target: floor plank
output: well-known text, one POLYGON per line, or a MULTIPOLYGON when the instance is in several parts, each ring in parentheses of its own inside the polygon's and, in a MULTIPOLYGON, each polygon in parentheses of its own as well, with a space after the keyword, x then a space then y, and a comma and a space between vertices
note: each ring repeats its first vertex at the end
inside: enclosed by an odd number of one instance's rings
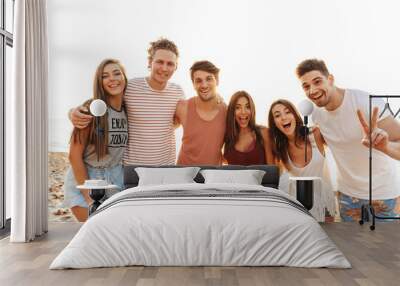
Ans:
POLYGON ((206 286, 227 285, 231 286, 302 285, 308 286, 331 285, 362 286, 399 285, 400 261, 400 224, 396 222, 378 223, 376 231, 370 231, 368 225, 360 226, 355 223, 335 223, 322 225, 329 236, 343 252, 352 264, 353 269, 316 269, 281 267, 145 267, 141 266, 76 270, 62 270, 52 271, 48 270, 49 265, 56 256, 66 245, 80 228, 80 223, 50 223, 50 232, 31 243, 9 243, 8 238, 0 240, 0 285, 4 286, 13 285, 60 285, 125 285, 148 286, 176 286, 185 285, 206 286))

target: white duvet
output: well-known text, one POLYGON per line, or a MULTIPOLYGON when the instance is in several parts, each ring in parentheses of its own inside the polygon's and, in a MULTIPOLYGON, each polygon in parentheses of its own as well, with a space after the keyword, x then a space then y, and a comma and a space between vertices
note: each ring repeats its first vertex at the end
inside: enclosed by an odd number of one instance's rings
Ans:
POLYGON ((249 197, 193 197, 187 196, 167 198, 144 198, 129 200, 121 200, 122 197, 127 197, 138 192, 179 190, 205 193, 209 190, 218 191, 262 191, 287 197, 289 196, 275 189, 251 185, 213 184, 193 184, 138 187, 126 190, 110 198, 101 205, 97 213, 86 222, 72 240, 50 265, 50 269, 108 267, 134 265, 157 266, 281 266, 350 268, 350 264, 342 253, 330 239, 314 218, 297 208, 278 200, 249 197))

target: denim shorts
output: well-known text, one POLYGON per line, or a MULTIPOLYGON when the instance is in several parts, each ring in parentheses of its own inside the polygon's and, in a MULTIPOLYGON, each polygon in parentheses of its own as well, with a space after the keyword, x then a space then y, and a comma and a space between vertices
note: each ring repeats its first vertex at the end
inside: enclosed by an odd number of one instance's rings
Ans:
MULTIPOLYGON (((118 166, 103 169, 101 168, 93 168, 86 165, 89 179, 105 179, 108 183, 116 185, 120 187, 120 189, 110 189, 106 190, 105 199, 111 196, 119 191, 123 190, 123 165, 116 165, 118 166)), ((67 171, 64 182, 64 201, 61 207, 69 208, 77 206, 88 208, 88 205, 85 200, 80 190, 76 188, 77 184, 71 166, 67 171)))
MULTIPOLYGON (((360 220, 361 216, 361 206, 365 204, 369 204, 369 200, 355 198, 344 194, 338 191, 339 212, 340 211, 341 220, 346 222, 351 221, 356 221, 360 220)), ((383 217, 397 217, 400 215, 395 212, 396 204, 397 200, 395 197, 394 199, 378 200, 373 200, 372 205, 375 211, 375 215, 383 217)))

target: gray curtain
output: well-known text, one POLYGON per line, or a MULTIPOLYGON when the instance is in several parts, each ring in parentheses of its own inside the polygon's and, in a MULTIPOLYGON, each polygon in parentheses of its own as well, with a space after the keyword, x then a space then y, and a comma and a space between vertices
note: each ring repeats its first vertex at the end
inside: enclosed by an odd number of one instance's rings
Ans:
POLYGON ((48 204, 47 200, 48 184, 47 158, 48 154, 48 112, 47 108, 48 88, 48 60, 46 0, 16 0, 15 5, 15 26, 14 50, 13 92, 7 116, 11 119, 7 134, 10 138, 7 148, 10 152, 8 157, 10 164, 9 186, 11 190, 11 231, 10 242, 27 242, 32 240, 46 232, 48 228, 48 204))

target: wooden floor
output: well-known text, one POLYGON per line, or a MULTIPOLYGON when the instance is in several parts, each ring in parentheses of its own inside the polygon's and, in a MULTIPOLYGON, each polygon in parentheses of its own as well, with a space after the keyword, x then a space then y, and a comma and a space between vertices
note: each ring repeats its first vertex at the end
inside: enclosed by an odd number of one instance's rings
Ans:
POLYGON ((80 227, 79 223, 51 223, 49 233, 43 237, 31 243, 25 244, 10 244, 8 238, 0 241, 0 286, 35 285, 70 285, 74 286, 89 285, 135 285, 139 286, 162 285, 172 286, 185 285, 253 285, 257 286, 266 285, 377 285, 388 286, 393 285, 400 286, 400 222, 378 224, 375 231, 370 231, 368 225, 360 226, 355 223, 334 223, 323 226, 327 233, 343 252, 352 264, 353 268, 348 270, 334 269, 312 269, 281 267, 132 267, 77 270, 48 270, 49 265, 55 257, 66 245, 80 227))

